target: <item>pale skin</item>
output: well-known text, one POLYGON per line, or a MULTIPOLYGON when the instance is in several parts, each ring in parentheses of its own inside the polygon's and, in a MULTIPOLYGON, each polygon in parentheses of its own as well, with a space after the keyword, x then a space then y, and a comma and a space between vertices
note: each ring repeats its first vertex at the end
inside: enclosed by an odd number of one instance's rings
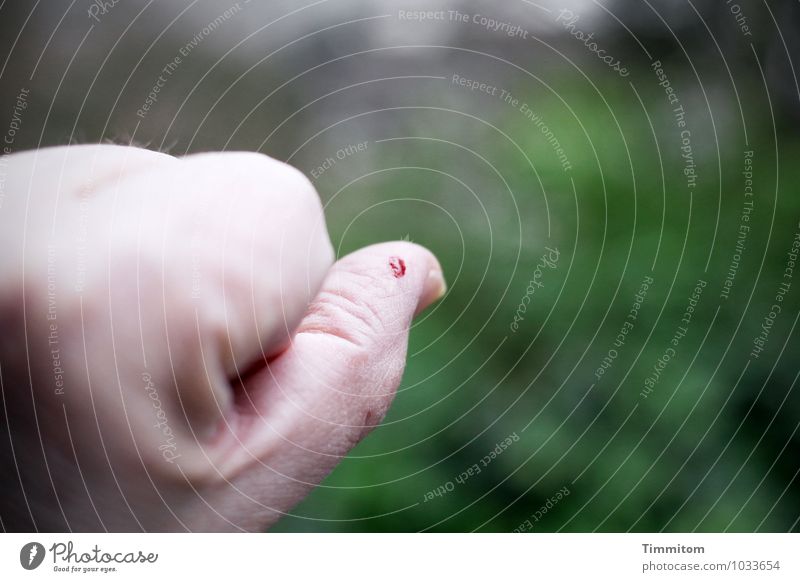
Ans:
POLYGON ((249 153, 213 153, 178 158, 137 148, 116 146, 71 146, 16 154, 2 159, 0 203, 0 373, 0 519, 5 530, 50 531, 262 531, 286 514, 384 417, 403 374, 410 325, 414 316, 445 294, 441 265, 427 249, 406 242, 373 245, 336 261, 317 192, 298 171, 265 156, 249 153))

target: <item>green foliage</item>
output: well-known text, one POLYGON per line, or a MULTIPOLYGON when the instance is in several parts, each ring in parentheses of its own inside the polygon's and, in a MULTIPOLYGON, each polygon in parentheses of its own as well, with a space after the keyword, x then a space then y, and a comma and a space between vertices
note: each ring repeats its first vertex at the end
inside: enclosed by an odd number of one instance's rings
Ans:
POLYGON ((547 88, 526 76, 513 89, 551 128, 573 167, 565 172, 551 141, 516 108, 488 97, 469 102, 470 111, 495 127, 454 113, 417 111, 404 136, 422 138, 383 143, 369 164, 390 169, 357 181, 333 199, 329 183, 319 186, 328 205, 331 234, 343 253, 368 243, 405 236, 436 251, 452 286, 446 299, 413 327, 407 376, 387 419, 278 530, 413 531, 511 531, 529 518, 562 486, 572 491, 533 526, 538 531, 785 530, 795 527, 800 498, 791 485, 796 474, 798 399, 793 390, 796 344, 789 336, 797 314, 797 288, 789 295, 764 352, 758 359, 748 357, 781 278, 800 213, 796 136, 779 135, 780 160, 776 159, 773 129, 765 120, 766 96, 759 86, 739 87, 750 146, 746 145, 736 97, 723 77, 703 80, 714 89, 710 108, 699 90, 674 79, 687 114, 698 178, 696 188, 689 190, 673 108, 647 68, 623 82, 613 78, 595 86, 580 74, 563 74, 558 87, 547 88), (720 297, 737 240, 744 199, 744 152, 754 150, 754 209, 745 248, 729 299, 720 297), (707 284, 673 358, 645 399, 644 383, 680 326, 698 279, 707 284), (546 246, 560 250, 558 268, 545 271, 517 332, 509 327, 546 246), (612 364, 598 380, 594 373, 611 350, 645 277, 654 278, 638 316, 612 364), (426 502, 426 493, 452 481, 514 432, 521 438, 475 476, 426 502))

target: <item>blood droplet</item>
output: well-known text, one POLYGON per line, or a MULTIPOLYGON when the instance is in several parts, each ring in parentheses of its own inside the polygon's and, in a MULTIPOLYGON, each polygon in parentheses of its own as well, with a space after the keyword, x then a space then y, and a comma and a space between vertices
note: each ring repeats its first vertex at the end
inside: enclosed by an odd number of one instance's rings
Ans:
POLYGON ((390 257, 389 263, 395 278, 401 278, 405 275, 406 271, 406 266, 404 260, 398 257, 390 257))

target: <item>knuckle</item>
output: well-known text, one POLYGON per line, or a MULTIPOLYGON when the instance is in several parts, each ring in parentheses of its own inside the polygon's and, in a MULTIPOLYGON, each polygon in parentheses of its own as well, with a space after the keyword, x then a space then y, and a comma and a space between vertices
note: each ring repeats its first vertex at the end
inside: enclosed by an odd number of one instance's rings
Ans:
MULTIPOLYGON (((236 181, 248 180, 255 185, 255 189, 245 188, 244 190, 256 194, 263 195, 263 190, 268 187, 281 193, 283 202, 306 202, 311 201, 318 202, 319 198, 313 185, 304 174, 297 169, 287 164, 260 153, 248 152, 232 152, 234 153, 214 154, 217 164, 208 165, 204 163, 200 166, 215 171, 221 168, 236 181)), ((204 162, 202 156, 194 162, 204 162)))
POLYGON ((362 266, 357 269, 347 268, 334 274, 313 305, 311 315, 319 319, 326 329, 339 330, 337 333, 350 335, 358 343, 370 348, 392 341, 396 336, 395 324, 398 320, 397 300, 399 291, 397 283, 368 268, 362 266))
POLYGON ((315 303, 311 317, 315 324, 321 325, 322 329, 341 337, 362 348, 369 348, 379 338, 384 334, 385 330, 383 319, 380 313, 371 303, 369 299, 365 299, 361 294, 348 289, 341 288, 334 291, 324 290, 320 293, 315 303))

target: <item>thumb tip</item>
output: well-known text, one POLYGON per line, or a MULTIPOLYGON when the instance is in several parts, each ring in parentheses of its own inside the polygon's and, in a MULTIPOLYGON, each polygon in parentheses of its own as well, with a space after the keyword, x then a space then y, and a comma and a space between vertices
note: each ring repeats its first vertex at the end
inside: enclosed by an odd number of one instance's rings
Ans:
POLYGON ((395 277, 399 279, 405 278, 407 274, 415 281, 411 285, 418 290, 418 301, 414 316, 416 316, 444 297, 448 288, 441 264, 436 257, 429 249, 417 244, 404 241, 377 244, 374 248, 390 255, 389 264, 395 277))
POLYGON ((419 302, 415 315, 418 315, 432 305, 442 299, 445 295, 448 289, 446 280, 438 260, 437 261, 434 257, 423 287, 419 302))
POLYGON ((350 254, 336 262, 329 273, 323 286, 323 292, 327 292, 329 296, 341 296, 353 298, 371 306, 371 311, 394 315, 397 321, 407 320, 408 316, 414 317, 442 298, 447 293, 447 286, 441 265, 431 251, 417 244, 404 241, 393 241, 380 243, 365 247, 350 254))

